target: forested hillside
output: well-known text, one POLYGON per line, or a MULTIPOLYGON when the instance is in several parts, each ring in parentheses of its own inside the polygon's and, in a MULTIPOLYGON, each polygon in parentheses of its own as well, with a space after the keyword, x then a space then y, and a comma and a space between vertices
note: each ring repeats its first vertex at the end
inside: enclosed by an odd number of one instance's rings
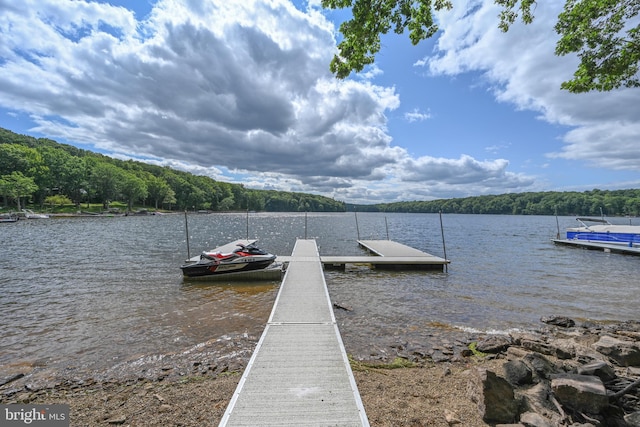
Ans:
POLYGON ((437 213, 544 215, 563 215, 598 216, 602 213, 609 216, 640 215, 640 189, 616 190, 594 190, 583 192, 539 192, 493 195, 426 201, 412 201, 371 205, 352 205, 322 196, 300 193, 247 189, 243 185, 220 182, 207 177, 135 161, 124 161, 46 139, 20 135, 0 127, 0 194, 3 198, 3 205, 20 209, 19 202, 29 202, 39 206, 63 204, 75 204, 79 209, 83 203, 101 203, 105 209, 114 201, 124 202, 130 210, 134 206, 170 210, 205 210, 218 211, 245 210, 282 212, 307 211, 341 212, 346 211, 437 213))
POLYGON ((3 205, 20 209, 20 203, 29 202, 39 206, 72 203, 80 208, 83 203, 101 203, 106 210, 111 202, 118 201, 125 202, 129 210, 134 206, 142 206, 155 209, 176 210, 204 210, 219 211, 242 210, 269 211, 345 211, 344 203, 322 196, 300 193, 246 189, 243 185, 220 182, 207 177, 135 161, 124 161, 46 139, 22 135, 0 128, 0 194, 3 198, 3 205))
POLYGON ((405 212, 436 213, 441 211, 447 213, 482 214, 546 215, 555 215, 598 216, 602 214, 609 216, 640 215, 640 189, 618 190, 601 190, 595 189, 587 192, 536 192, 481 196, 441 200, 403 202, 365 206, 346 205, 348 210, 391 212, 405 212))

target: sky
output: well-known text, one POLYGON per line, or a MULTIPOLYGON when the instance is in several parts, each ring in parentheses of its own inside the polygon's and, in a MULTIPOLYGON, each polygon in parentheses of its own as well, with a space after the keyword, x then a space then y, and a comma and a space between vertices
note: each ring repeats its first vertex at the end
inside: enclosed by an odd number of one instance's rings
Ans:
POLYGON ((17 133, 46 138, 122 159, 132 159, 178 169, 251 188, 315 193, 350 203, 366 204, 538 191, 584 191, 594 189, 640 188, 640 89, 626 89, 573 95, 560 89, 560 83, 571 78, 579 60, 574 56, 555 57, 554 50, 558 37, 553 28, 564 3, 554 0, 537 3, 533 24, 515 23, 506 35, 498 29, 498 8, 492 1, 456 0, 454 9, 436 15, 440 30, 434 37, 413 47, 407 35, 385 35, 375 64, 344 80, 335 79, 328 66, 338 47, 340 23, 349 18, 349 11, 323 10, 317 0, 113 0, 109 1, 59 0, 0 0, 0 126, 17 133))

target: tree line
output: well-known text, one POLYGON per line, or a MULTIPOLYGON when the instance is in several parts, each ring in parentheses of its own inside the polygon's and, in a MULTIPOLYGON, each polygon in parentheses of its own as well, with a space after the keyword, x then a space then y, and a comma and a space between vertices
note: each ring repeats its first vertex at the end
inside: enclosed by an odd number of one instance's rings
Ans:
POLYGON ((226 211, 239 210, 282 212, 342 212, 346 211, 375 212, 439 213, 538 215, 611 216, 640 216, 640 189, 616 190, 594 190, 582 192, 533 192, 422 201, 411 201, 369 205, 349 204, 318 195, 270 190, 254 190, 245 188, 242 184, 234 184, 217 181, 211 178, 130 160, 124 161, 50 140, 22 135, 0 128, 0 194, 3 198, 3 206, 15 206, 20 210, 25 201, 39 206, 73 204, 79 209, 83 203, 100 203, 106 210, 113 201, 125 202, 129 211, 135 206, 175 211, 194 210, 226 211))
POLYGON ((320 211, 333 212, 346 210, 344 203, 324 196, 291 192, 247 189, 241 184, 234 184, 217 181, 211 178, 130 160, 123 161, 44 138, 38 138, 17 134, 6 129, 0 128, 0 194, 3 198, 3 206, 15 206, 19 210, 28 202, 38 206, 74 204, 79 210, 82 204, 101 203, 105 211, 113 201, 125 202, 129 211, 138 206, 168 210, 200 210, 223 211, 243 210, 266 211, 320 211))
POLYGON ((416 201, 400 202, 367 206, 357 205, 347 205, 348 210, 386 212, 435 213, 486 214, 539 215, 600 216, 640 216, 640 189, 612 190, 603 190, 595 189, 590 191, 580 192, 534 192, 494 195, 477 196, 473 197, 424 201, 416 201))

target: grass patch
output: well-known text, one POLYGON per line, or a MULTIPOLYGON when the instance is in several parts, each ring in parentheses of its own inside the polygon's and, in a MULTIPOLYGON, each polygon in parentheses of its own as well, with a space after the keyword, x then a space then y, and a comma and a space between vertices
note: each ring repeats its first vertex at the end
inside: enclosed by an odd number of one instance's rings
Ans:
POLYGON ((375 363, 359 361, 354 360, 350 354, 348 357, 352 371, 357 371, 380 370, 398 369, 403 368, 408 368, 415 367, 416 364, 405 358, 400 357, 396 357, 392 362, 388 363, 375 363))
POLYGON ((475 356, 484 358, 484 357, 488 356, 488 354, 477 350, 477 342, 473 341, 475 342, 471 342, 468 346, 469 349, 472 353, 475 356))

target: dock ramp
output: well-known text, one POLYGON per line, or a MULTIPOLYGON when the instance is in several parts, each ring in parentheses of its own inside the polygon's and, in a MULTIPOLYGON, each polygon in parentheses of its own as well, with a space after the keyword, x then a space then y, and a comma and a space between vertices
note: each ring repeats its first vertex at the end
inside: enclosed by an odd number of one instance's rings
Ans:
POLYGON ((369 426, 365 412, 349 363, 333 312, 315 240, 297 240, 288 267, 266 327, 220 423, 220 427, 227 426, 369 426))

